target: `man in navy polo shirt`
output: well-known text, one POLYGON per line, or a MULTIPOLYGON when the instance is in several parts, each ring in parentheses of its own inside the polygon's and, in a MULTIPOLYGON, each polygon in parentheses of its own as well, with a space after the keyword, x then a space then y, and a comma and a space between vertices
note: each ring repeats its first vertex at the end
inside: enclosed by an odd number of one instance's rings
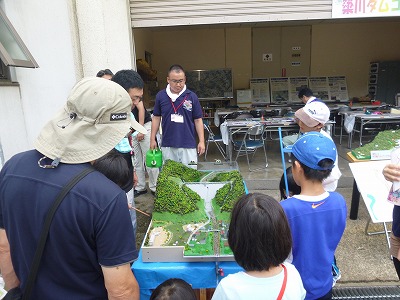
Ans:
POLYGON ((201 155, 205 152, 204 131, 202 117, 203 113, 200 103, 196 94, 188 89, 185 84, 186 80, 184 69, 179 65, 172 65, 169 70, 167 80, 168 84, 166 88, 157 94, 153 114, 150 147, 152 149, 157 148, 156 135, 159 129, 160 122, 162 122, 162 139, 161 144, 163 155, 163 161, 170 159, 185 164, 197 169, 197 155, 201 155), (195 131, 198 137, 198 143, 197 145, 195 131))
MULTIPOLYGON (((85 78, 76 84, 69 95, 66 105, 44 126, 34 144, 35 149, 15 155, 5 164, 0 173, 0 268, 7 290, 20 286, 21 290, 25 289, 45 217, 60 190, 74 177, 116 146, 118 142, 132 130, 143 130, 142 126, 130 119, 131 100, 127 92, 119 85, 111 81, 98 78, 85 78)), ((130 263, 136 260, 138 255, 125 192, 100 172, 94 171, 78 182, 68 193, 58 208, 53 218, 30 299, 139 299, 139 287, 130 267, 130 263)))

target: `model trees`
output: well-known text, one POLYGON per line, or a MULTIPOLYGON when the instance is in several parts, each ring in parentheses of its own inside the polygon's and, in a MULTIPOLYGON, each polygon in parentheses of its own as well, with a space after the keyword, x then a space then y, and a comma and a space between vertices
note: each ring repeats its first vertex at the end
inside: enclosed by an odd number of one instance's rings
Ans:
POLYGON ((355 158, 362 160, 365 159, 371 159, 371 151, 384 150, 390 150, 397 146, 397 141, 400 140, 400 130, 388 130, 379 132, 371 142, 355 149, 351 151, 355 158))
MULTIPOLYGON (((185 185, 186 182, 200 182, 202 178, 210 172, 203 172, 195 170, 175 161, 167 160, 164 164, 162 170, 159 175, 157 183, 157 196, 155 200, 154 209, 157 212, 169 212, 179 214, 186 214, 194 211, 198 209, 197 204, 201 197, 185 185)), ((243 179, 238 171, 232 171, 228 172, 220 172, 213 177, 212 182, 229 182, 217 191, 215 198, 217 203, 221 207, 221 211, 231 211, 233 205, 238 198, 245 193, 243 179)))
POLYGON ((217 174, 212 181, 215 182, 219 182, 230 181, 230 185, 229 183, 225 185, 217 191, 215 198, 217 204, 221 206, 221 211, 225 211, 229 212, 232 210, 233 206, 237 199, 245 193, 245 190, 242 177, 238 171, 231 171, 217 174))
POLYGON ((157 181, 157 196, 154 205, 154 210, 158 212, 162 212, 166 211, 178 214, 186 214, 194 211, 198 209, 196 204, 200 199, 199 195, 183 185, 183 182, 196 182, 200 180, 202 174, 196 170, 187 167, 180 163, 168 159, 164 164, 157 181))

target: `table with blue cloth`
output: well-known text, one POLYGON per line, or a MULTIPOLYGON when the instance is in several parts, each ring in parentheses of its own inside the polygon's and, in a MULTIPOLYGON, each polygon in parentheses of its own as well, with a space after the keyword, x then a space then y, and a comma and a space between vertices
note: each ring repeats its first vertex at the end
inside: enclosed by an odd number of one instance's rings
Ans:
POLYGON ((138 282, 140 289, 140 299, 143 300, 149 299, 152 292, 157 286, 166 280, 172 278, 180 278, 192 285, 193 289, 200 289, 215 288, 220 280, 224 277, 230 274, 236 273, 243 270, 235 261, 225 262, 143 262, 142 257, 142 252, 140 250, 138 260, 133 263, 132 270, 138 282))

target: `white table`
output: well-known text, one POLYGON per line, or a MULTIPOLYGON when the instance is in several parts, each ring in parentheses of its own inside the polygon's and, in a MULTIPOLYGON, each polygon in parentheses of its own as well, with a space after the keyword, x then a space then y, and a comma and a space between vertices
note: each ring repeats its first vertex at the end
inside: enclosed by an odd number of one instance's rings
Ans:
POLYGON ((362 140, 366 124, 400 124, 400 115, 396 114, 387 113, 379 114, 366 114, 363 112, 344 112, 339 114, 343 115, 342 122, 340 138, 340 145, 342 140, 342 133, 346 116, 354 116, 354 125, 353 130, 349 133, 348 144, 348 148, 351 149, 352 147, 352 139, 356 132, 360 133, 359 134, 359 146, 362 146, 362 140))

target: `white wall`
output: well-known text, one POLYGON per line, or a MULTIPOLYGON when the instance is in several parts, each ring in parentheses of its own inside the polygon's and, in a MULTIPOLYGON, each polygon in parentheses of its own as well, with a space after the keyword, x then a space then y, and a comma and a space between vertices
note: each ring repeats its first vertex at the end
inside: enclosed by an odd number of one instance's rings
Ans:
POLYGON ((6 160, 16 153, 31 148, 34 140, 45 123, 64 103, 70 89, 76 81, 74 66, 69 19, 66 1, 40 0, 25 1, 19 0, 3 0, 3 7, 7 16, 36 60, 40 67, 36 69, 16 68, 16 78, 20 87, 0 87, 0 95, 1 99, 0 106, 2 119, 6 127, 1 126, 0 135, 4 156, 6 160), (12 135, 7 134, 12 131, 12 135))
POLYGON ((0 0, 0 5, 39 65, 38 69, 15 68, 17 81, 20 86, 0 86, 0 151, 6 160, 16 153, 33 148, 33 143, 44 124, 63 106, 71 89, 76 82, 84 76, 94 76, 99 69, 110 68, 115 72, 120 69, 134 67, 134 56, 131 40, 131 29, 129 19, 129 7, 127 1, 91 0, 32 0, 28 1, 18 0, 0 0))

